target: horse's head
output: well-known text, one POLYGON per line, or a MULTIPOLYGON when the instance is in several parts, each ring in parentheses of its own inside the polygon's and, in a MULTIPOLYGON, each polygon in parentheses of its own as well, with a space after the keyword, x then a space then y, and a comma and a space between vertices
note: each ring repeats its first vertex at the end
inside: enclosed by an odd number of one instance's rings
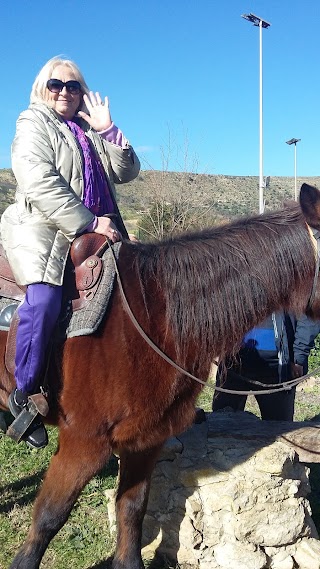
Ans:
POLYGON ((320 230, 320 193, 319 189, 304 182, 301 187, 300 194, 300 203, 301 209, 308 225, 315 229, 320 230))
POLYGON ((313 317, 320 315, 320 290, 319 273, 320 251, 320 193, 319 189, 306 183, 301 186, 300 195, 300 206, 305 219, 309 227, 311 236, 313 233, 313 238, 315 245, 317 261, 313 286, 307 309, 307 314, 313 317))

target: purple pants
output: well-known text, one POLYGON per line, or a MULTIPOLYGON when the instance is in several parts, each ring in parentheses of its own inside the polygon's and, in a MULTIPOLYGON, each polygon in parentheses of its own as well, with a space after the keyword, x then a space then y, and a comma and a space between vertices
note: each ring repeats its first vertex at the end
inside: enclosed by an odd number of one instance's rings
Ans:
POLYGON ((39 377, 43 367, 45 354, 47 348, 61 309, 62 297, 62 287, 52 286, 45 283, 28 284, 25 300, 18 308, 19 322, 17 330, 16 344, 15 373, 16 384, 18 389, 29 394, 33 393, 38 389, 39 377))

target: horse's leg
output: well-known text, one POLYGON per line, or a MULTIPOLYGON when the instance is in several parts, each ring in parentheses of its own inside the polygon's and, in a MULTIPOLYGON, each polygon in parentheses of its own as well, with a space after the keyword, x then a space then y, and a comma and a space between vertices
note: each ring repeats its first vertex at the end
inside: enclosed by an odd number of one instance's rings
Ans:
POLYGON ((144 567, 141 556, 141 548, 142 524, 147 505, 149 493, 151 475, 158 455, 161 448, 161 446, 144 451, 138 452, 127 452, 120 453, 120 476, 116 502, 118 534, 117 537, 117 545, 113 563, 113 569, 142 569, 144 567))
POLYGON ((110 457, 111 449, 106 438, 95 435, 87 435, 82 432, 81 436, 67 428, 60 433, 59 448, 57 453, 52 459, 39 494, 35 502, 32 525, 26 540, 11 564, 9 569, 38 569, 42 558, 48 545, 52 539, 65 523, 79 494, 87 483, 104 465, 110 457))

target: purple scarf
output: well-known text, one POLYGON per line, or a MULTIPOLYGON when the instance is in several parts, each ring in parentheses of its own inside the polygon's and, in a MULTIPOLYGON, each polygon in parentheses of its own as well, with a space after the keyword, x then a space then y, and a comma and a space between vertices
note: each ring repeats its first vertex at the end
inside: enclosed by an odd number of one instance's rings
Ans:
POLYGON ((93 149, 83 130, 74 122, 68 120, 66 122, 71 131, 80 145, 83 153, 84 163, 84 186, 83 203, 91 212, 97 216, 101 216, 105 214, 114 212, 114 207, 109 188, 106 176, 101 163, 93 149))

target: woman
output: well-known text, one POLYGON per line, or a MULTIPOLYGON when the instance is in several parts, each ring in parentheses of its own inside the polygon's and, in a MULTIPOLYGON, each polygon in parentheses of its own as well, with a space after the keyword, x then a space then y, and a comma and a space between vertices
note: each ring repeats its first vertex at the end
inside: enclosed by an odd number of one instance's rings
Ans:
MULTIPOLYGON (((16 388, 9 397, 9 409, 15 417, 28 408, 28 396, 39 390, 39 384, 46 349, 61 308, 63 275, 71 243, 80 234, 90 231, 105 235, 114 243, 124 237, 128 237, 114 197, 114 183, 125 183, 134 179, 138 174, 140 167, 139 161, 128 141, 112 121, 107 96, 103 102, 99 94, 89 90, 79 68, 70 60, 55 57, 46 63, 36 78, 32 88, 29 108, 20 115, 12 148, 12 168, 17 181, 16 201, 4 211, 1 221, 2 242, 18 285, 27 285, 25 300, 18 309, 19 319, 15 365, 16 388), (117 214, 111 219, 104 214, 117 214)), ((29 445, 35 448, 43 448, 49 440, 44 426, 37 416, 23 437, 29 445)))

